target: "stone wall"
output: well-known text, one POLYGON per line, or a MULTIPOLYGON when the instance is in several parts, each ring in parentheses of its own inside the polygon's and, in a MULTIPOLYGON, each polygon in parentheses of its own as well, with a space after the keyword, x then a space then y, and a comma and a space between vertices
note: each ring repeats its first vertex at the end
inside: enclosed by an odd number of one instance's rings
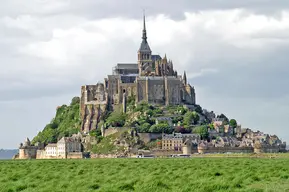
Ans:
POLYGON ((254 151, 253 147, 208 147, 206 148, 198 148, 198 153, 224 153, 228 152, 235 153, 253 153, 254 151))
POLYGON ((148 88, 147 89, 148 101, 149 103, 162 104, 164 105, 165 103, 165 89, 164 78, 162 77, 151 77, 147 79, 148 88))
POLYGON ((100 154, 91 154, 90 158, 92 159, 99 158, 116 158, 117 156, 118 155, 112 154, 106 154, 108 155, 100 154))
POLYGON ((145 101, 147 101, 146 88, 146 80, 142 78, 143 79, 138 79, 137 77, 137 82, 135 83, 137 83, 136 87, 137 89, 136 98, 136 102, 145 101))
POLYGON ((67 159, 82 159, 83 157, 83 153, 81 152, 72 152, 67 154, 67 159))
POLYGON ((82 120, 81 130, 85 132, 88 132, 92 130, 97 129, 98 124, 100 121, 102 115, 106 113, 107 105, 88 105, 84 104, 84 106, 81 106, 81 110, 83 110, 84 111, 80 111, 82 120))
POLYGON ((167 104, 174 104, 172 105, 180 104, 182 103, 181 92, 181 91, 183 88, 183 84, 181 80, 181 79, 174 77, 166 77, 166 81, 167 85, 166 86, 167 90, 166 97, 167 104))
POLYGON ((45 150, 37 150, 37 154, 36 159, 82 159, 83 157, 83 153, 81 152, 71 152, 66 155, 67 156, 63 155, 55 156, 50 156, 46 155, 46 154, 45 150))
POLYGON ((114 134, 121 131, 123 128, 121 127, 112 127, 108 128, 103 131, 105 131, 103 135, 105 137, 106 137, 110 135, 114 134))
POLYGON ((20 148, 19 151, 19 159, 34 159, 36 158, 37 148, 35 147, 30 146, 32 147, 20 148))
POLYGON ((279 147, 275 147, 271 146, 273 147, 259 148, 254 148, 254 152, 257 153, 277 153, 281 152, 279 147))
POLYGON ((139 138, 146 143, 150 142, 152 140, 161 139, 162 137, 162 133, 138 133, 139 138))
POLYGON ((122 103, 123 99, 123 93, 125 92, 127 96, 132 96, 136 95, 137 88, 136 87, 136 83, 120 83, 119 86, 119 92, 122 94, 118 94, 119 96, 119 100, 120 102, 118 103, 122 103))
MULTIPOLYGON (((164 157, 174 154, 183 154, 183 151, 168 150, 164 150, 160 149, 161 150, 154 150, 153 149, 152 154, 158 157, 164 157)), ((194 149, 193 148, 192 153, 197 153, 197 151, 198 150, 194 149)))

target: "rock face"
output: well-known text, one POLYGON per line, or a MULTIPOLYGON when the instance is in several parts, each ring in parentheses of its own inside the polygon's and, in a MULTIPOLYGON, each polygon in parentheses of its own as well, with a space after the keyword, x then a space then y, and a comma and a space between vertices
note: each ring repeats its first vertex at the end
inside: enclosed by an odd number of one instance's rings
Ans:
POLYGON ((102 116, 105 114, 108 107, 108 96, 105 90, 104 84, 100 83, 99 83, 95 85, 90 85, 82 86, 81 91, 80 111, 80 115, 82 120, 81 129, 82 132, 87 133, 92 130, 96 129, 100 121, 102 116))

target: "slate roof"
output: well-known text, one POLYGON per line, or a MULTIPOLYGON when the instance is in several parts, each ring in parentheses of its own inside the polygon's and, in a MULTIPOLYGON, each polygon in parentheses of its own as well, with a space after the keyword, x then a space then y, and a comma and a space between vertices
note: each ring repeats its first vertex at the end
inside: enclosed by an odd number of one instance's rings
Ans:
POLYGON ((151 52, 150 46, 149 45, 146 39, 143 39, 141 45, 139 49, 139 51, 144 52, 151 52))
POLYGON ((116 67, 118 69, 138 69, 138 64, 126 63, 118 63, 116 67))
POLYGON ((160 60, 162 59, 160 55, 153 55, 151 56, 153 61, 160 60))
POLYGON ((57 147, 57 144, 55 143, 50 143, 45 147, 57 147))

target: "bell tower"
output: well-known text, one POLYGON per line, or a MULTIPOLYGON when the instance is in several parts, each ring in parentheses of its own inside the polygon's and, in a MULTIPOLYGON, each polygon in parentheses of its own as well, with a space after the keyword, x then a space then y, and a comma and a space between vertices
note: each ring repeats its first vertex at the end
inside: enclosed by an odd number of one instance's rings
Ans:
POLYGON ((147 41, 146 23, 145 20, 145 15, 144 13, 143 20, 143 26, 142 37, 142 41, 140 47, 138 51, 138 59, 139 75, 142 76, 150 74, 152 71, 152 62, 151 53, 152 53, 149 45, 147 41))

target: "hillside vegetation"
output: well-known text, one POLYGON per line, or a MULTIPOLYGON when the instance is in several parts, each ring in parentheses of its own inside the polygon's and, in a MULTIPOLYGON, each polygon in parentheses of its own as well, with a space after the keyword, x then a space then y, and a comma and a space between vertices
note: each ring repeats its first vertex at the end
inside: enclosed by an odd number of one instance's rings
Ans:
POLYGON ((203 192, 213 192, 217 191, 221 192, 248 191, 252 192, 267 191, 287 191, 289 188, 289 158, 283 158, 270 159, 266 158, 202 158, 180 159, 162 159, 118 159, 64 160, 15 161, 0 161, 0 192, 16 192, 21 191, 26 192, 42 192, 51 191, 60 192, 64 191, 69 192, 109 191, 113 192, 126 191, 150 192, 155 191, 159 192, 163 191, 184 192, 194 191, 203 192))
POLYGON ((50 143, 54 143, 58 141, 61 137, 66 136, 71 136, 71 135, 79 132, 81 124, 80 114, 79 113, 80 106, 80 101, 79 97, 74 97, 71 102, 69 106, 65 105, 63 105, 57 108, 55 117, 51 120, 51 122, 47 124, 41 132, 39 132, 37 136, 33 139, 32 143, 40 142, 45 144, 50 143))
MULTIPOLYGON (((197 133, 205 140, 208 136, 208 128, 212 128, 212 125, 210 121, 203 112, 203 109, 198 105, 195 106, 194 110, 190 110, 182 106, 171 106, 151 105, 145 102, 140 102, 139 104, 135 105, 134 97, 128 97, 127 113, 122 113, 122 105, 114 106, 114 111, 107 111, 98 126, 97 132, 93 131, 89 134, 96 136, 99 141, 104 138, 100 138, 100 128, 103 124, 105 128, 114 127, 122 127, 126 128, 135 127, 139 133, 170 133, 174 132, 181 133, 197 133), (157 125, 155 120, 159 117, 169 117, 172 121, 173 126, 169 124, 169 122, 165 120, 160 120, 157 125), (200 122, 201 117, 202 117, 202 121, 200 122)), ((57 108, 55 116, 33 140, 32 143, 40 142, 45 144, 57 142, 62 136, 70 136, 80 131, 81 124, 82 120, 80 118, 80 97, 74 97, 69 105, 62 105, 57 108)), ((233 119, 229 120, 225 115, 221 114, 219 117, 224 118, 227 123, 235 127, 238 123, 233 119)))

